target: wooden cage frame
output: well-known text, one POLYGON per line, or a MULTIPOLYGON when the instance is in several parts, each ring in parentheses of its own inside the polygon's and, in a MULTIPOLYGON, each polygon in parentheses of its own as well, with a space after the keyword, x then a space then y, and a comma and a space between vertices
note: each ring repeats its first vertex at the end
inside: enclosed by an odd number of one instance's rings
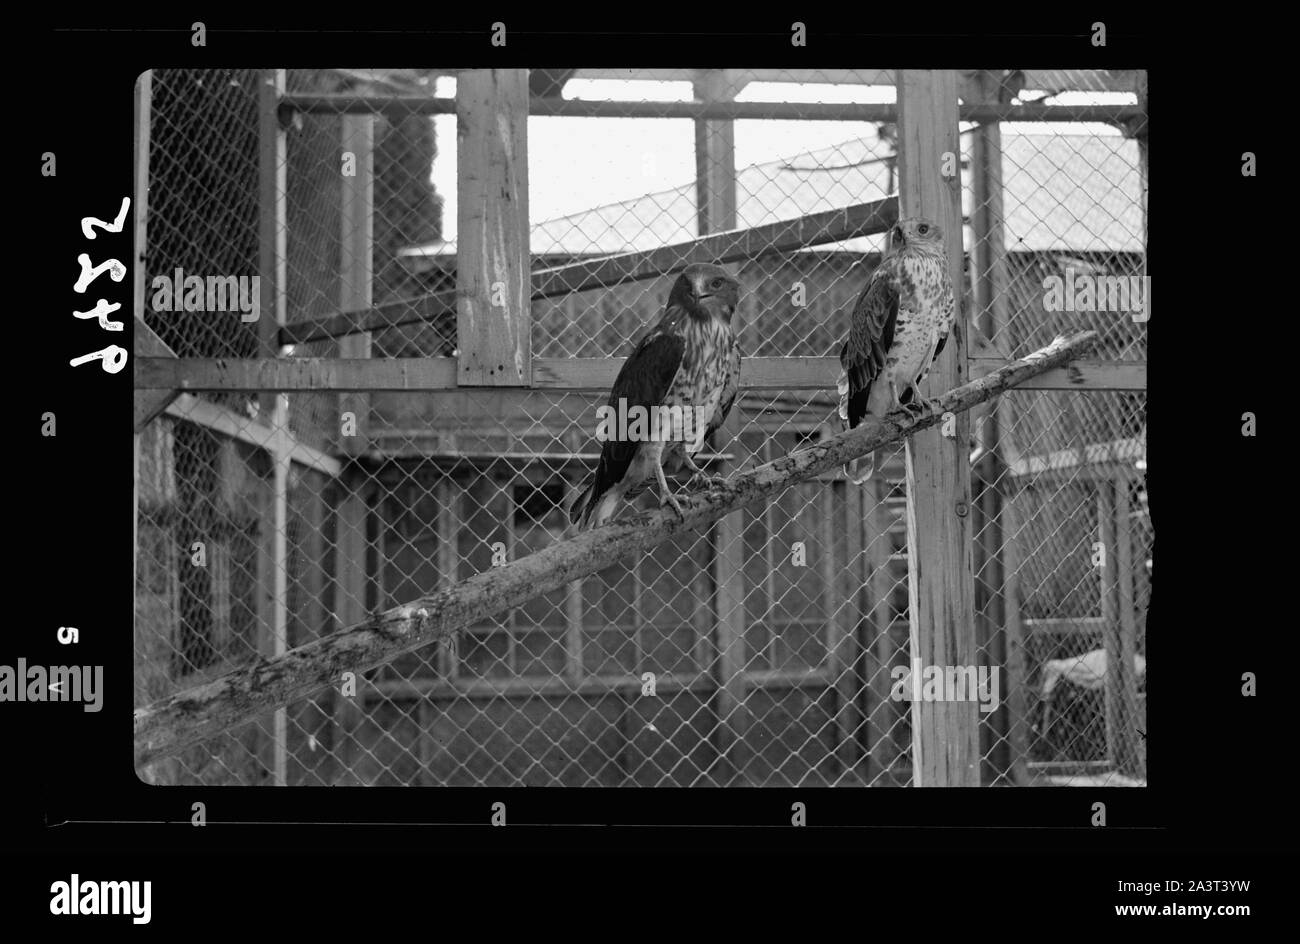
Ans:
MULTIPOLYGON (((897 105, 744 103, 734 101, 739 74, 725 70, 658 70, 694 82, 694 102, 580 101, 529 97, 528 69, 460 70, 456 98, 285 94, 285 70, 263 70, 259 81, 260 261, 262 292, 258 359, 178 359, 143 322, 151 77, 147 72, 137 85, 134 369, 136 445, 143 427, 164 410, 268 449, 273 457, 274 537, 268 548, 275 582, 264 621, 271 631, 262 652, 269 665, 287 666, 284 530, 288 469, 295 462, 348 482, 347 455, 331 455, 297 441, 286 427, 286 391, 335 391, 360 424, 345 452, 366 450, 367 393, 378 391, 438 392, 486 388, 581 393, 608 391, 622 358, 532 358, 530 301, 657 276, 694 261, 733 262, 773 249, 788 251, 886 231, 900 215, 935 218, 947 233, 962 233, 960 174, 940 175, 944 155, 958 153, 958 119, 978 122, 972 171, 977 210, 971 217, 981 277, 974 280, 974 302, 987 337, 1005 320, 1000 121, 1104 121, 1128 127, 1141 143, 1144 191, 1146 180, 1145 74, 1106 75, 1104 87, 1137 91, 1139 105, 1004 105, 979 72, 901 70, 872 72, 872 81, 897 83, 897 105), (695 120, 700 238, 649 251, 633 252, 532 271, 528 237, 527 122, 529 115, 682 118, 695 120), (372 305, 373 116, 453 113, 459 121, 457 288, 401 303, 372 305), (899 136, 899 196, 774 224, 736 230, 734 121, 756 118, 897 121, 899 136), (341 115, 341 147, 357 155, 358 174, 342 178, 342 286, 336 315, 286 325, 286 127, 296 113, 341 115), (449 315, 457 317, 458 357, 370 359, 370 331, 449 315), (259 393, 266 434, 250 435, 248 417, 190 397, 193 391, 245 391, 259 393), (280 358, 281 346, 337 338, 340 358, 280 358), (493 284, 506 288, 506 306, 489 303, 493 284)), ((972 554, 975 525, 998 515, 994 507, 971 506, 966 414, 959 411, 957 436, 947 438, 919 423, 876 430, 878 442, 907 436, 908 544, 923 566, 909 567, 910 639, 913 654, 928 664, 977 664, 972 554)), ((985 380, 1041 390, 1146 390, 1144 362, 1084 360, 1047 369, 968 350, 964 316, 960 319, 930 378, 930 394, 976 388, 985 380)), ((980 758, 976 704, 913 701, 914 784, 979 785, 980 758)), ((833 390, 840 366, 834 357, 751 357, 743 364, 742 387, 752 390, 833 390)), ((183 694, 137 713, 137 763, 147 763, 194 742, 166 729, 183 694)), ((741 629, 720 624, 722 716, 743 699, 738 651, 727 643, 741 629)), ((365 543, 363 508, 355 496, 339 507, 339 561, 350 561, 365 543)), ((289 685, 278 694, 276 783, 285 781, 284 728, 289 685)), ((354 598, 336 614, 341 625, 360 627, 369 617, 354 598)), ((964 282, 960 239, 948 243, 953 284, 964 282)), ((721 513, 721 545, 739 533, 738 514, 721 513)), ((1133 679, 1121 669, 1107 684, 1126 698, 1133 679)), ((1113 645, 1127 656, 1132 650, 1131 620, 1113 645)), ((224 729, 252 716, 222 714, 224 729)), ((340 567, 340 589, 360 578, 340 567)), ((862 81, 832 69, 828 81, 862 81)), ((1012 715, 1020 675, 1010 680, 1012 715)), ((1074 74, 1056 72, 1056 86, 1074 74)))

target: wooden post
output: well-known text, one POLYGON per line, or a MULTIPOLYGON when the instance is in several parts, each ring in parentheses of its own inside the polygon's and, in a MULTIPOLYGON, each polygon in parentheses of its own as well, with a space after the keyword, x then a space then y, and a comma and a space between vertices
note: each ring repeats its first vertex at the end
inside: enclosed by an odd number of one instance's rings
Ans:
POLYGON ((457 303, 458 383, 465 386, 531 386, 531 293, 527 157, 528 69, 466 70, 458 74, 456 110, 458 126, 457 303))
MULTIPOLYGON (((723 760, 723 784, 733 783, 742 777, 746 766, 745 737, 749 718, 744 704, 746 691, 745 672, 747 662, 743 512, 737 512, 719 521, 716 527, 717 609, 718 753, 723 760)), ((698 234, 702 236, 736 227, 734 123, 730 121, 695 121, 695 148, 698 234)), ((733 462, 719 464, 719 474, 730 476, 749 456, 739 436, 745 425, 743 396, 740 396, 715 440, 715 448, 735 455, 733 462)), ((693 83, 695 99, 702 101, 725 101, 730 97, 726 70, 700 70, 693 83)), ((733 315, 733 329, 739 338, 744 326, 742 308, 733 315)))
MULTIPOLYGON (((972 135, 971 183, 972 187, 972 294, 976 307, 974 320, 984 338, 998 346, 1008 319, 1007 302, 1010 281, 1006 261, 1003 207, 1002 141, 999 122, 991 122, 975 128, 972 135)), ((973 508, 973 532, 978 538, 977 580, 985 587, 981 636, 988 641, 989 665, 1007 666, 1005 583, 1003 560, 1002 500, 998 475, 1006 475, 1006 465, 1000 459, 1000 431, 1006 423, 1007 400, 1001 397, 990 405, 976 434, 984 455, 979 465, 982 483, 978 502, 973 508)), ((998 104, 1000 84, 993 72, 979 69, 962 88, 967 101, 998 104)), ((1014 759, 1009 756, 1009 713, 1004 702, 994 720, 1001 741, 995 770, 1007 773, 1014 759)))
MULTIPOLYGON (((356 157, 356 177, 341 177, 339 306, 342 311, 370 308, 373 303, 373 252, 374 118, 368 115, 345 115, 340 118, 340 147, 356 157)), ((356 470, 348 468, 338 480, 339 498, 336 511, 335 618, 339 629, 365 617, 368 570, 367 537, 368 509, 365 478, 356 470)), ((364 716, 365 682, 357 671, 355 696, 336 695, 334 718, 337 733, 336 754, 345 774, 355 775, 359 752, 355 734, 364 716)), ((339 395, 340 428, 337 435, 341 451, 351 455, 363 454, 368 447, 369 395, 364 392, 346 392, 339 395), (350 412, 355 416, 355 435, 343 435, 343 414, 350 412)), ((339 358, 371 358, 372 335, 368 332, 339 338, 339 358)))
MULTIPOLYGON (((325 496, 315 483, 327 481, 326 477, 300 467, 301 523, 298 558, 302 569, 299 578, 301 605, 296 614, 297 632, 289 632, 289 644, 298 645, 321 638, 329 632, 329 615, 326 605, 327 586, 330 578, 325 566, 327 545, 325 529, 326 507, 325 496)), ((302 776, 309 772, 315 779, 330 762, 316 752, 331 703, 331 696, 327 695, 322 699, 314 699, 308 707, 308 713, 303 715, 310 727, 305 733, 315 739, 307 746, 308 753, 295 764, 295 773, 302 776)))
MULTIPOLYGON (((338 481, 340 492, 335 521, 335 633, 366 618, 368 504, 365 493, 366 483, 362 475, 349 467, 338 481)), ((364 713, 364 681, 361 671, 356 668, 355 695, 339 694, 343 679, 332 679, 336 694, 334 717, 337 732, 335 753, 338 758, 342 774, 354 773, 359 754, 355 735, 364 713)))
POLYGON ((1008 490, 1001 505, 1003 593, 1005 609, 1005 665, 1003 695, 1006 712, 1006 736, 1008 744, 1010 776, 1014 786, 1029 785, 1027 735, 1030 720, 1027 716, 1027 688, 1029 676, 1026 643, 1020 605, 1019 575, 1021 560, 1015 489, 1017 482, 1009 478, 1004 487, 1008 490))
MULTIPOLYGON (((133 221, 134 225, 133 264, 133 314, 137 324, 142 324, 146 292, 147 219, 152 72, 147 70, 137 79, 134 101, 135 134, 133 159, 134 163, 133 221)), ((140 455, 142 430, 137 423, 133 436, 133 593, 138 593, 140 489, 140 455)), ((145 405, 141 401, 141 391, 135 391, 137 417, 147 414, 162 397, 146 395, 145 405)), ((159 782, 159 771, 148 768, 142 773, 149 783, 159 782)), ((173 782, 168 775, 164 782, 173 782)))
MULTIPOLYGON (((1142 109, 1144 117, 1131 123, 1132 132, 1137 139, 1139 148, 1143 221, 1143 276, 1149 276, 1148 255, 1148 243, 1149 147, 1148 120, 1145 116, 1148 105, 1148 70, 1137 70, 1136 87, 1138 102, 1142 109)), ((1144 294, 1143 300, 1145 317, 1149 322, 1151 315, 1149 295, 1144 294)))
POLYGON ((835 692, 836 751, 841 769, 846 774, 857 775, 862 752, 859 740, 861 721, 857 698, 860 687, 855 627, 860 617, 861 581, 855 578, 860 563, 861 545, 861 489, 846 481, 842 483, 824 483, 820 491, 821 513, 819 540, 822 546, 821 557, 823 564, 823 594, 830 631, 828 645, 830 684, 835 692), (834 556, 836 522, 834 515, 836 493, 844 488, 846 515, 845 553, 841 560, 834 556))
MULTIPOLYGON (((449 587, 459 580, 458 528, 460 523, 461 491, 460 484, 453 480, 449 473, 442 472, 435 491, 438 502, 438 553, 439 585, 449 587)), ((452 641, 449 637, 438 642, 437 668, 444 681, 450 681, 457 676, 456 655, 452 641)))
MULTIPOLYGON (((134 225, 133 268, 133 316, 143 321, 146 287, 147 213, 152 72, 144 71, 137 81, 134 100, 135 114, 133 220, 134 225)), ((136 587, 136 570, 138 566, 139 480, 139 459, 141 430, 137 428, 134 433, 133 488, 133 587, 136 587)), ((135 395, 138 402, 141 393, 137 391, 135 395)))
POLYGON ((1114 491, 1110 477, 1096 479, 1099 538, 1103 555, 1100 576, 1100 600, 1102 617, 1103 646, 1107 655, 1107 669, 1104 681, 1104 710, 1106 755, 1114 770, 1118 770, 1121 758, 1120 746, 1123 723, 1123 707, 1119 680, 1123 674, 1118 607, 1117 545, 1115 535, 1115 511, 1114 491))
MULTIPOLYGON (((175 357, 174 353, 145 324, 144 319, 147 278, 146 258, 152 89, 152 73, 146 70, 137 81, 134 94, 135 137, 133 150, 134 182, 132 198, 134 239, 132 264, 133 270, 133 319, 135 327, 132 355, 134 372, 143 357, 158 356, 175 357)), ((134 430, 138 435, 150 421, 166 409, 179 395, 179 389, 135 389, 134 394, 134 430)))
MULTIPOLYGON (((285 73, 283 69, 262 70, 258 87, 259 127, 259 240, 260 312, 257 327, 262 357, 276 357, 279 352, 279 329, 285 324, 287 240, 287 154, 285 133, 279 122, 278 106, 285 89, 285 73)), ((287 425, 287 396, 267 392, 259 395, 260 415, 268 420, 271 430, 272 489, 269 513, 271 532, 263 535, 262 554, 269 555, 261 569, 260 579, 271 581, 260 595, 263 636, 259 648, 264 655, 281 656, 287 649, 287 478, 289 461, 282 435, 287 425)), ((273 715, 272 780, 278 787, 287 784, 287 715, 281 707, 273 715)))
MULTIPOLYGON (((282 440, 277 436, 277 446, 273 452, 272 499, 273 522, 272 539, 272 598, 272 657, 281 657, 288 649, 288 596, 287 499, 290 458, 282 446, 282 440)), ((287 786, 287 710, 281 706, 274 715, 274 785, 287 786)), ((276 396, 277 407, 273 413, 273 424, 277 432, 284 429, 288 419, 288 397, 283 394, 276 396)))
MULTIPOLYGON (((373 149, 374 118, 370 116, 344 115, 339 118, 341 151, 355 156, 355 175, 341 177, 340 308, 345 311, 368 309, 373 305, 373 196, 374 174, 373 149)), ((341 424, 344 413, 352 413, 355 419, 355 435, 345 436, 339 431, 340 450, 350 455, 361 455, 368 450, 369 394, 361 391, 340 393, 338 406, 341 424)), ((370 358, 371 334, 367 332, 339 338, 339 358, 370 358)))
POLYGON ((891 633, 893 619, 891 601, 893 583, 890 565, 892 543, 888 533, 892 522, 886 503, 889 487, 880 476, 875 476, 859 487, 849 483, 849 490, 860 492, 859 506, 863 511, 856 526, 851 521, 850 528, 859 531, 859 540, 865 544, 865 562, 868 590, 865 600, 868 616, 865 629, 871 636, 864 643, 867 654, 865 673, 869 697, 867 703, 867 746, 870 761, 867 772, 868 783, 873 783, 897 760, 892 738, 892 728, 896 712, 890 697, 892 683, 890 672, 894 651, 891 633))
MULTIPOLYGON (((946 438, 933 428, 910 437, 906 449, 908 501, 909 597, 911 657, 925 667, 977 666, 973 593, 968 445, 969 418, 957 414, 955 437, 946 438)), ((963 282, 962 230, 956 72, 949 70, 898 70, 900 217, 924 216, 936 222, 946 235, 951 279, 958 309, 951 333, 924 386, 928 396, 966 381, 966 330, 960 308, 963 282)), ((978 704, 975 700, 943 702, 913 700, 913 783, 918 786, 979 786, 978 704)))
MULTIPOLYGON (((695 146, 698 234, 702 236, 737 228, 737 212, 734 122, 729 120, 695 120, 695 146)), ((694 95, 697 101, 720 102, 733 100, 737 91, 736 77, 727 70, 700 70, 693 83, 694 95)))
MULTIPOLYGON (((283 69, 271 69, 260 72, 258 92, 259 148, 259 245, 260 306, 257 327, 261 357, 277 357, 279 352, 278 332, 284 321, 287 226, 286 208, 287 184, 286 136, 278 117, 278 105, 285 88, 285 74, 283 69)), ((260 416, 270 418, 276 406, 276 394, 267 392, 260 396, 260 416)))
MULTIPOLYGON (((1121 516, 1119 524, 1120 558, 1120 581, 1121 649, 1124 655, 1124 705, 1126 716, 1136 721, 1137 715, 1136 677, 1132 659, 1136 656, 1136 627, 1133 596, 1132 545, 1128 476, 1123 476, 1116 484, 1123 489, 1123 500, 1117 504, 1121 516)), ((1139 146, 1142 188, 1143 232, 1143 276, 1149 276, 1149 199, 1149 137, 1147 119, 1143 118, 1135 131, 1139 146)), ((1133 741, 1135 752, 1132 756, 1133 775, 1143 780, 1147 778, 1145 740, 1141 743, 1133 741)), ((1148 70, 1137 70, 1137 99, 1145 115, 1148 107, 1148 70)), ((1144 315, 1149 323, 1151 316, 1151 302, 1148 292, 1144 297, 1144 315)))
POLYGON ((1136 736, 1136 727, 1138 722, 1135 660, 1136 654, 1136 619, 1134 595, 1130 489, 1128 474, 1121 472, 1114 479, 1115 491, 1118 595, 1120 656, 1116 681, 1120 697, 1120 708, 1123 722, 1118 731, 1117 767, 1122 773, 1144 779, 1146 773, 1136 736))

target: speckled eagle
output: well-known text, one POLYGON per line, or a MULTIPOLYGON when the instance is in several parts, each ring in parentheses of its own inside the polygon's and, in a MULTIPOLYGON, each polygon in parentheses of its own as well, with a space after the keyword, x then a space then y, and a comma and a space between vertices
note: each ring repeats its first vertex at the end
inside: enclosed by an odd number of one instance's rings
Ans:
MULTIPOLYGON (((841 366, 839 415, 844 428, 856 428, 867 414, 880 417, 901 405, 920 411, 930 406, 918 387, 943 347, 954 320, 955 306, 942 230, 929 219, 911 218, 898 221, 890 232, 884 257, 869 279, 851 315, 849 333, 840 353, 841 366)), ((845 466, 846 475, 857 484, 868 480, 876 469, 878 452, 845 466)))
POLYGON ((585 528, 594 527, 612 518, 625 502, 637 497, 654 479, 662 502, 681 514, 681 508, 666 482, 665 466, 670 473, 684 467, 693 473, 689 484, 694 487, 714 481, 693 462, 707 435, 721 426, 737 398, 741 357, 730 323, 739 301, 739 283, 716 265, 694 264, 685 268, 674 283, 664 313, 637 342, 617 377, 608 399, 610 410, 639 408, 690 407, 691 428, 683 429, 675 423, 661 430, 658 439, 611 437, 604 442, 597 468, 588 486, 570 506, 570 519, 585 528))

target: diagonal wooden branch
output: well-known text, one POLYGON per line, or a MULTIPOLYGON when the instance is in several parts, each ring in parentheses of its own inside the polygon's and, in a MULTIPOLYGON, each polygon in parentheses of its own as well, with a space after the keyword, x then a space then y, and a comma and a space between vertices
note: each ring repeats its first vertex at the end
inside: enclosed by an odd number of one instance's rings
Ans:
POLYGON ((652 548, 682 531, 701 528, 742 507, 767 500, 784 489, 942 421, 944 413, 964 411, 1050 369, 1077 358, 1097 340, 1096 332, 1086 332, 1058 339, 1042 349, 938 397, 939 411, 917 417, 900 411, 792 453, 681 502, 684 518, 665 510, 638 514, 568 538, 536 553, 495 568, 407 604, 382 612, 355 626, 230 673, 135 711, 135 764, 143 766, 339 682, 344 672, 359 672, 450 636, 467 626, 652 548))

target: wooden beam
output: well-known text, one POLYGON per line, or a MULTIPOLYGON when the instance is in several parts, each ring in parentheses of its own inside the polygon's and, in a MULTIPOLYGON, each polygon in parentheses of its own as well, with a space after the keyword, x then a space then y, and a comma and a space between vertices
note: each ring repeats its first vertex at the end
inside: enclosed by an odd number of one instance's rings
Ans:
MULTIPOLYGON (((892 69, 793 69, 751 68, 743 72, 749 82, 845 85, 895 87, 897 74, 892 69)), ((1026 90, 1124 92, 1133 90, 1134 70, 1039 70, 1025 69, 1025 86, 1026 90)), ((632 79, 661 82, 692 80, 692 70, 684 68, 658 68, 638 69, 630 76, 627 69, 597 68, 577 69, 571 79, 604 79, 623 80, 632 79)))
MULTIPOLYGON (((134 319, 134 349, 132 359, 132 367, 135 378, 134 403, 134 431, 138 434, 157 416, 166 410, 171 403, 181 394, 176 385, 152 387, 142 386, 139 370, 142 359, 166 360, 179 363, 174 353, 138 315, 134 319)), ((137 285, 144 282, 142 259, 137 274, 137 285)))
POLYGON ((1021 621, 1022 629, 1026 636, 1043 635, 1051 636, 1076 635, 1094 636, 1105 632, 1105 619, 1101 617, 1050 617, 1046 618, 1026 618, 1021 621))
POLYGON ((1044 455, 1024 455, 1007 468, 1011 476, 1038 475, 1048 472, 1064 470, 1077 470, 1114 463, 1131 465, 1145 456, 1145 447, 1142 441, 1136 438, 1127 438, 1104 443, 1089 443, 1081 449, 1073 448, 1057 450, 1044 455))
MULTIPOLYGON (((933 428, 908 440, 906 454, 910 657, 925 667, 978 666, 974 611, 972 541, 970 513, 969 417, 957 415, 955 433, 950 439, 933 428)), ((966 326, 962 308, 964 278, 957 111, 957 75, 953 70, 900 70, 899 75, 899 175, 900 217, 929 217, 946 233, 949 274, 958 311, 946 344, 923 385, 926 394, 960 385, 966 377, 966 326)), ((916 786, 979 786, 980 776, 977 701, 948 702, 915 700, 912 704, 913 782, 916 786)))
POLYGON ((531 382, 531 299, 527 161, 528 69, 478 70, 460 72, 457 87, 457 191, 457 344, 459 348, 458 384, 469 386, 529 386, 531 382))
MULTIPOLYGON (((742 73, 746 83, 817 84, 895 87, 896 82, 894 69, 792 69, 748 68, 742 73)), ((1096 70, 1028 70, 1024 70, 1026 90, 1132 92, 1135 80, 1135 70, 1100 69, 1096 70)), ((686 68, 639 68, 631 75, 626 68, 595 68, 574 69, 568 79, 604 79, 658 82, 692 81, 697 70, 686 68)), ((377 75, 367 70, 335 70, 350 78, 377 79, 377 75)), ((425 71, 427 75, 455 77, 459 69, 430 69, 425 71)))
MULTIPOLYGON (((713 212, 717 225, 701 232, 700 237, 651 250, 632 252, 581 261, 532 273, 534 298, 549 298, 661 276, 698 261, 723 265, 751 260, 766 253, 784 253, 886 231, 897 220, 897 202, 894 197, 815 213, 795 219, 737 229, 734 192, 729 200, 718 192, 723 183, 715 166, 704 185, 713 189, 705 192, 703 213, 713 212), (720 225, 730 220, 733 226, 720 225)), ((711 129, 726 122, 700 122, 711 129)), ((723 137, 716 142, 719 147, 732 139, 723 137)))
MULTIPOLYGON (((144 356, 136 358, 134 380, 136 390, 177 389, 192 391, 212 390, 273 391, 386 391, 429 392, 464 390, 457 384, 457 361, 453 358, 331 359, 302 358, 282 359, 180 359, 144 356)), ((742 364, 741 386, 744 391, 834 390, 840 368, 837 357, 746 357, 742 364)), ((1024 389, 1047 390, 1146 390, 1145 362, 1085 361, 1047 372, 1026 382, 1024 389)), ((534 358, 532 389, 569 393, 607 394, 625 359, 611 358, 534 358)), ((970 363, 971 378, 987 376, 1009 362, 1000 358, 974 358, 970 363)))
MULTIPOLYGON (((560 541, 543 550, 486 571, 406 605, 395 607, 274 659, 260 661, 140 709, 135 712, 136 766, 150 763, 253 718, 266 711, 339 684, 342 671, 361 671, 456 634, 475 623, 571 582, 635 557, 687 530, 698 530, 745 506, 770 501, 785 489, 941 422, 943 412, 961 412, 1079 354, 1098 339, 1095 332, 1086 332, 1053 344, 982 379, 972 381, 937 398, 938 412, 917 416, 902 410, 810 445, 683 501, 681 519, 671 508, 636 514, 560 541)), ((361 557, 348 553, 351 572, 361 557)), ((339 558, 345 556, 341 528, 339 558)))
POLYGON ((342 473, 342 461, 298 441, 288 429, 273 430, 255 422, 245 415, 189 394, 181 394, 165 409, 168 415, 180 420, 196 423, 221 434, 253 446, 276 453, 284 452, 290 461, 334 477, 342 473))
MULTIPOLYGON (((544 117, 675 119, 723 121, 752 120, 882 122, 896 122, 899 108, 889 103, 743 102, 668 101, 528 98, 525 86, 523 99, 531 116, 544 117)), ((297 93, 281 98, 281 113, 380 115, 393 119, 419 115, 449 114, 456 110, 452 98, 405 94, 373 96, 338 93, 297 93)), ((1035 103, 1009 104, 972 104, 960 106, 960 120, 971 122, 1002 121, 1030 122, 1102 122, 1117 125, 1144 116, 1138 105, 1056 105, 1035 103)), ((458 98, 464 86, 466 71, 458 73, 458 98)))
MULTIPOLYGON (((897 220, 897 200, 892 198, 819 212, 791 220, 701 235, 698 239, 685 241, 651 250, 628 252, 531 272, 531 298, 537 300, 658 277, 695 262, 725 264, 752 259, 768 252, 782 253, 883 232, 897 220)), ((361 327, 371 330, 431 320, 450 315, 456 310, 456 292, 452 290, 426 294, 416 299, 345 309, 342 313, 286 326, 281 333, 281 343, 297 343, 339 336, 361 327)))

